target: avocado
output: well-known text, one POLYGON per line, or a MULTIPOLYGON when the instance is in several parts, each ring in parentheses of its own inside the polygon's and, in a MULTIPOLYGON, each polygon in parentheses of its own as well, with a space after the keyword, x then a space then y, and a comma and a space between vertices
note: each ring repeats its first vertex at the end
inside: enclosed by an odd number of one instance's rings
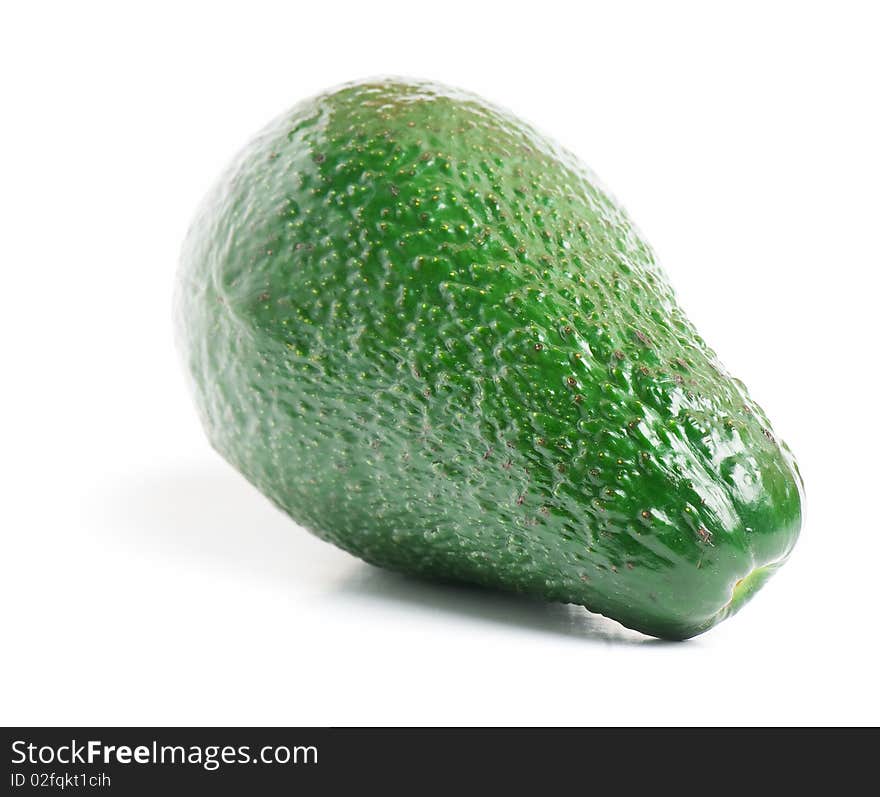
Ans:
POLYGON ((516 591, 586 607, 649 635, 678 640, 700 634, 737 610, 789 556, 801 526, 802 484, 793 458, 741 382, 729 375, 683 313, 653 253, 625 212, 577 158, 519 119, 471 94, 429 82, 384 79, 349 84, 300 103, 263 129, 230 166, 199 209, 184 244, 175 298, 177 336, 203 425, 214 448, 297 523, 367 562, 395 571, 516 591))

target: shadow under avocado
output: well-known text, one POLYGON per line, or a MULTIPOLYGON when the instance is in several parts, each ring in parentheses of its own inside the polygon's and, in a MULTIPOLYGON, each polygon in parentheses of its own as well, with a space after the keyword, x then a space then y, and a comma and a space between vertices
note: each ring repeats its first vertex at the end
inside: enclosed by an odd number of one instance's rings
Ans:
POLYGON ((501 624, 545 634, 559 635, 609 643, 661 646, 680 644, 652 638, 624 627, 615 621, 588 611, 580 606, 546 602, 532 597, 468 584, 432 581, 391 572, 362 563, 351 577, 336 588, 335 597, 360 602, 414 606, 428 614, 453 614, 486 623, 501 624))
POLYGON ((371 605, 384 609, 416 610, 436 618, 436 614, 458 615, 465 619, 597 642, 648 645, 676 644, 650 638, 578 606, 547 603, 531 597, 464 584, 430 581, 393 573, 368 565, 311 536, 278 510, 230 468, 219 462, 214 466, 201 466, 176 471, 130 476, 99 498, 103 511, 111 515, 115 544, 130 545, 172 561, 182 561, 196 568, 218 567, 238 578, 272 579, 289 585, 306 580, 334 583, 328 588, 327 600, 340 600, 368 611, 371 605), (349 574, 339 579, 340 570, 349 574))
POLYGON ((108 487, 98 498, 103 512, 109 516, 112 535, 109 544, 132 547, 163 560, 184 564, 198 570, 218 569, 231 573, 233 577, 276 581, 288 584, 324 578, 327 570, 338 572, 341 553, 329 548, 300 529, 233 470, 218 460, 217 465, 195 465, 189 468, 132 474, 108 487))

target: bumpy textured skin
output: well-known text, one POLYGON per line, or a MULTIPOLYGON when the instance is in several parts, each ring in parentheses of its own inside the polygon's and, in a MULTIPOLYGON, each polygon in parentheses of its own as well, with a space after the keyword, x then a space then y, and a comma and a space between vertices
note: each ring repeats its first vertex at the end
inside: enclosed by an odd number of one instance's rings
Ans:
POLYGON ((515 590, 587 607, 651 635, 679 639, 699 634, 736 610, 789 554, 801 526, 801 485, 793 460, 741 383, 728 375, 680 310, 654 256, 624 212, 577 159, 521 121, 472 95, 435 84, 383 80, 349 85, 302 103, 267 126, 237 158, 204 203, 185 242, 176 300, 178 334, 204 426, 215 448, 300 525, 368 562, 394 570, 515 590))

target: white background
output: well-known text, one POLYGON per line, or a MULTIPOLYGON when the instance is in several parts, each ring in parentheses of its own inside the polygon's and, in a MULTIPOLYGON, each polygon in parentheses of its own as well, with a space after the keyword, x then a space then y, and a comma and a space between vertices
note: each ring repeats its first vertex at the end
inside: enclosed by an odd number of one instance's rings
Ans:
POLYGON ((878 623, 880 556, 878 341, 880 242, 879 24, 868 3, 710 5, 458 2, 237 4, 19 4, 0 12, 0 218, 2 241, 2 524, 0 724, 875 724, 880 721, 878 623), (744 379, 799 458, 809 495, 807 525, 794 557, 745 610, 708 634, 683 644, 657 643, 580 609, 410 581, 367 566, 296 528, 207 447, 185 388, 172 343, 170 303, 179 245, 196 205, 227 161, 261 125, 301 98, 339 82, 385 73, 431 78, 470 89, 534 122, 581 156, 623 202, 655 247, 691 318, 730 369, 744 379))

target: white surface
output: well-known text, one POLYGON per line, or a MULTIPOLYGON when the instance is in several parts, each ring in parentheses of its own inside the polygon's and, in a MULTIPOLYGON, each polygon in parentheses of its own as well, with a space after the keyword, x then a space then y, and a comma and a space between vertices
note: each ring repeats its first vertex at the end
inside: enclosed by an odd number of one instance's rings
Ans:
POLYGON ((877 22, 868 5, 738 4, 727 13, 692 5, 455 3, 330 3, 145 5, 136 13, 126 4, 21 5, 1 12, 0 47, 3 85, 1 166, 3 391, 0 724, 358 724, 877 723, 880 719, 877 628, 880 563, 880 443, 877 426, 880 191, 877 22), (471 89, 531 120, 583 157, 628 208, 659 254, 690 316, 732 371, 744 379, 798 457, 808 486, 808 524, 792 560, 741 614, 685 645, 654 642, 577 609, 414 582, 377 571, 300 531, 207 448, 185 389, 171 341, 170 298, 179 245, 196 204, 229 158, 264 123, 302 97, 345 80, 383 73, 428 77, 471 89))

